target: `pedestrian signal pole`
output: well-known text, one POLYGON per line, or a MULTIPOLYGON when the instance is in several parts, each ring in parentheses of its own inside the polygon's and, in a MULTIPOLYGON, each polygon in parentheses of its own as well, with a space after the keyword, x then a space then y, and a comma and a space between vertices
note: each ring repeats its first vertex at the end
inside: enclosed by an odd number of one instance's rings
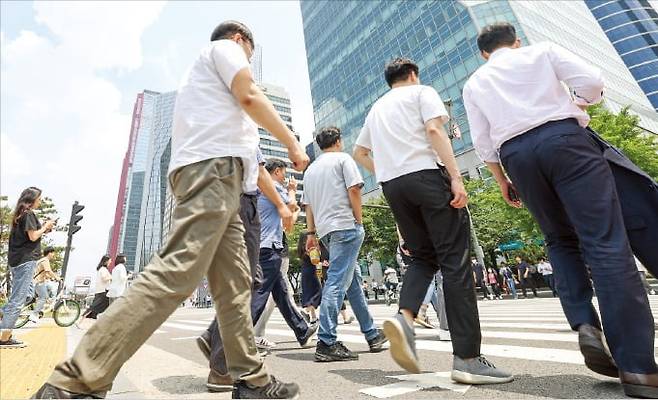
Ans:
POLYGON ((77 224, 83 219, 83 216, 79 214, 86 206, 79 204, 76 200, 72 207, 72 211, 70 220, 68 226, 67 244, 66 246, 62 269, 62 281, 65 281, 67 269, 70 253, 73 235, 82 228, 77 224))

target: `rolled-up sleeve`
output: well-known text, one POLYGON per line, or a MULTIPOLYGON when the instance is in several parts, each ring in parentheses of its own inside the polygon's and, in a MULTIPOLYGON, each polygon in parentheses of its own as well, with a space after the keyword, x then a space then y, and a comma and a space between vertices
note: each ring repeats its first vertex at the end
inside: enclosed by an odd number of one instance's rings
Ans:
POLYGON ((588 63, 583 59, 560 46, 553 44, 545 44, 548 57, 559 80, 567 84, 576 104, 585 106, 599 103, 602 99, 604 88, 604 80, 600 69, 588 63))
POLYGON ((497 149, 491 137, 490 129, 490 125, 486 117, 473 100, 471 90, 466 86, 463 92, 463 98, 469 124, 471 137, 477 154, 483 162, 497 163, 499 160, 497 149))

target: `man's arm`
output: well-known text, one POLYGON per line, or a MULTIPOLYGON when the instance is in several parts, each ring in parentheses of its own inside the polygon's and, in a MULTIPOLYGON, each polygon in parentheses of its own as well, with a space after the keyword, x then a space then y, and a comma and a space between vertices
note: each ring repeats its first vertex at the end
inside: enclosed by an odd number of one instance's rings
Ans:
POLYGON ((294 135, 288 128, 275 109, 272 104, 253 80, 250 69, 244 68, 235 75, 231 84, 231 91, 243 110, 260 126, 271 133, 278 140, 287 147, 289 154, 289 158, 292 162, 295 169, 299 171, 303 171, 309 163, 309 159, 294 135))
POLYGON ((307 236, 306 247, 307 250, 313 247, 317 247, 318 243, 317 242, 316 230, 313 212, 310 204, 306 204, 305 209, 306 215, 307 229, 309 233, 307 236))
POLYGON ((353 213, 355 219, 358 224, 363 224, 362 215, 362 206, 361 189, 361 185, 356 185, 347 189, 349 199, 353 213))
POLYGON ((567 84, 569 87, 575 103, 580 106, 587 106, 599 103, 602 99, 604 87, 604 81, 601 71, 578 56, 558 45, 554 44, 548 44, 548 57, 559 80, 567 84))
POLYGON ((357 163, 373 174, 375 173, 374 161, 370 156, 371 150, 365 147, 358 145, 354 145, 353 157, 357 163))
POLYGON ((450 204, 454 208, 461 208, 465 207, 468 201, 468 197, 462 181, 462 177, 457 165, 449 138, 442 125, 442 118, 434 118, 425 122, 425 130, 432 148, 439 157, 449 173, 451 180, 451 189, 454 196, 450 204))
POLYGON ((264 166, 260 165, 259 169, 257 185, 260 190, 275 206, 282 220, 283 229, 287 231, 290 230, 294 222, 292 213, 279 194, 269 173, 264 166))

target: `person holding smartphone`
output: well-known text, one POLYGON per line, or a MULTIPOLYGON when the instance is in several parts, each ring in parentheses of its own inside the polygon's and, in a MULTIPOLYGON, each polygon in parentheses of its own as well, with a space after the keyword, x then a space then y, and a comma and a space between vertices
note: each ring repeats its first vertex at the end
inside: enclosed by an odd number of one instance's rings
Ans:
POLYGON ((55 221, 49 220, 41 224, 34 211, 40 207, 42 191, 35 187, 30 187, 22 191, 13 214, 9 240, 8 263, 11 269, 12 281, 11 285, 13 289, 4 310, 4 314, 0 323, 0 348, 12 348, 25 347, 27 344, 13 337, 12 330, 29 294, 31 284, 37 264, 41 254, 41 238, 55 227, 55 221))

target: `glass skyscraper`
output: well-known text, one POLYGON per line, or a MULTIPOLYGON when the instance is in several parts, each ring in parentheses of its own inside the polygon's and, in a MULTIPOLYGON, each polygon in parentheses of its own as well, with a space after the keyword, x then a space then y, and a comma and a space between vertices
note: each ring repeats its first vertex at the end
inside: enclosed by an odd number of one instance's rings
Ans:
POLYGON ((136 270, 141 270, 150 260, 153 254, 159 250, 163 242, 163 231, 168 183, 168 172, 171 150, 171 135, 176 92, 169 92, 158 95, 154 101, 150 140, 143 184, 143 195, 141 201, 141 210, 136 247, 135 262, 136 270))
MULTIPOLYGON (((301 1, 301 7, 316 127, 335 125, 342 129, 346 151, 350 152, 371 105, 388 90, 383 74, 385 64, 396 56, 411 57, 419 66, 421 83, 435 87, 444 101, 451 100, 451 114, 462 134, 461 139, 452 140, 462 174, 472 177, 482 176, 484 168, 474 151, 461 95, 466 79, 484 62, 478 51, 476 41, 479 30, 490 22, 505 21, 512 23, 524 44, 550 40, 592 60, 603 70, 608 86, 606 102, 615 111, 628 103, 642 118, 643 127, 658 133, 658 119, 646 97, 617 54, 607 54, 611 45, 582 1, 537 1, 479 0, 343 2, 315 1, 301 1)), ((365 193, 376 193, 377 185, 373 176, 364 171, 365 193)))
POLYGON ((586 4, 609 39, 639 85, 646 95, 656 111, 658 111, 658 12, 651 5, 648 0, 585 0, 586 4))

